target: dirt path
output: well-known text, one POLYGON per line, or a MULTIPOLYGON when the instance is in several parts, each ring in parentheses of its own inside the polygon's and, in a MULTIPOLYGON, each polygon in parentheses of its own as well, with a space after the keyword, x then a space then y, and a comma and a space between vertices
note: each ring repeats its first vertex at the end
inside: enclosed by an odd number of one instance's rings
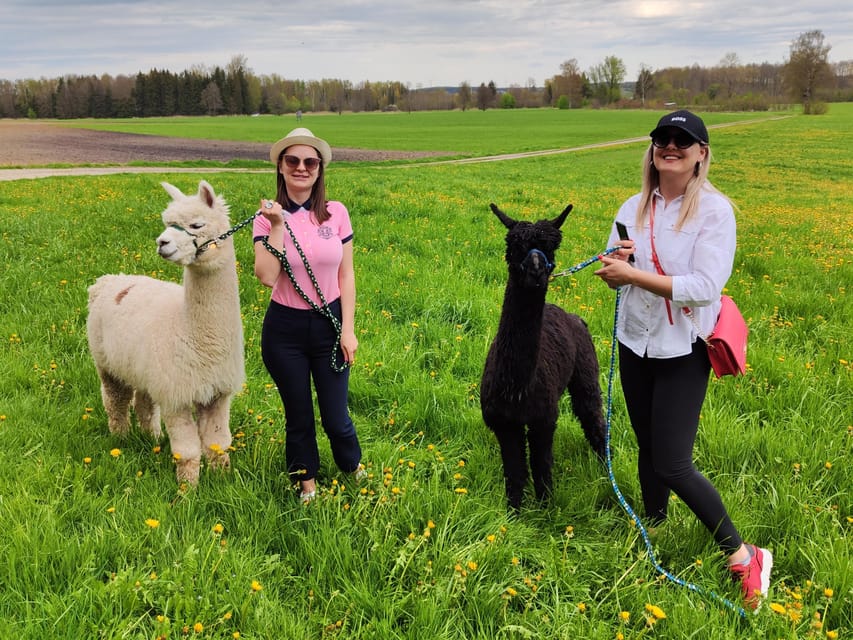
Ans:
MULTIPOLYGON (((0 120, 0 181, 66 175, 99 175, 121 173, 235 172, 241 170, 230 168, 185 168, 128 166, 128 162, 149 162, 153 163, 206 160, 222 162, 239 159, 268 161, 269 144, 165 137, 70 128, 47 123, 22 120, 0 120), (97 165, 125 165, 102 167, 43 168, 46 164, 97 165)), ((420 158, 448 154, 349 149, 333 147, 334 162, 376 161, 420 158)))

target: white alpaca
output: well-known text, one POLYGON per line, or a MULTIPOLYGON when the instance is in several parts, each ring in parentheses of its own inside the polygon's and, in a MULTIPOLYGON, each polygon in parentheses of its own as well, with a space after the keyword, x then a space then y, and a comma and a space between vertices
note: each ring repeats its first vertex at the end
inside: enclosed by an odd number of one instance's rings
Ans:
POLYGON ((231 397, 240 389, 244 379, 243 337, 234 246, 231 238, 219 239, 230 227, 228 206, 206 181, 200 181, 197 195, 187 196, 169 183, 161 183, 173 199, 161 216, 166 228, 157 239, 159 256, 184 266, 183 286, 139 275, 102 275, 89 289, 89 311, 87 325, 89 345, 101 383, 101 393, 111 433, 126 434, 130 428, 129 407, 132 403, 142 429, 159 439, 161 415, 177 462, 177 481, 197 485, 202 454, 212 467, 227 468, 230 463, 228 451, 231 443, 229 420, 231 397))

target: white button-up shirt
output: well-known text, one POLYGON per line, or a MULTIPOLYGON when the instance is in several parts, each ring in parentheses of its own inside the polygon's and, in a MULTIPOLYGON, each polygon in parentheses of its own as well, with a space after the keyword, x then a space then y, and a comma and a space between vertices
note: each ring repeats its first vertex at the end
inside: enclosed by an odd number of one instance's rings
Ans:
MULTIPOLYGON (((720 295, 731 274, 736 246, 736 224, 732 204, 719 193, 705 190, 701 194, 698 212, 677 231, 675 227, 680 213, 682 196, 666 204, 657 190, 654 195, 656 203, 654 226, 656 251, 662 268, 672 279, 672 325, 669 320, 664 298, 636 286, 628 285, 622 287, 617 333, 618 340, 640 357, 671 358, 689 354, 697 337, 696 326, 681 308, 690 307, 703 336, 711 334, 720 310, 720 295)), ((630 238, 635 241, 635 268, 657 273, 652 259, 648 216, 642 228, 636 226, 636 214, 640 198, 639 193, 625 201, 615 219, 625 224, 630 238)), ((613 246, 619 238, 614 225, 608 246, 613 246)))

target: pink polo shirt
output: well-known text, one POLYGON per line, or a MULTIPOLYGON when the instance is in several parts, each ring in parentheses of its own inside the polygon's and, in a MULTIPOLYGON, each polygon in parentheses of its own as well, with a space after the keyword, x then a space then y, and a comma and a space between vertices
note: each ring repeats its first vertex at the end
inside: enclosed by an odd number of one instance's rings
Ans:
MULTIPOLYGON (((327 207, 331 217, 321 225, 317 224, 310 211, 302 208, 293 213, 285 212, 285 220, 292 230, 309 264, 326 301, 330 303, 341 296, 338 277, 343 253, 343 244, 352 240, 353 230, 347 209, 341 202, 329 201, 327 207)), ((297 282, 303 291, 318 305, 322 304, 305 266, 287 230, 282 227, 284 252, 297 282)), ((312 308, 295 289, 286 272, 283 268, 273 287, 271 298, 278 303, 292 308, 307 309, 312 308)), ((256 216, 253 225, 253 237, 256 242, 263 236, 269 236, 270 222, 262 216, 256 216)))

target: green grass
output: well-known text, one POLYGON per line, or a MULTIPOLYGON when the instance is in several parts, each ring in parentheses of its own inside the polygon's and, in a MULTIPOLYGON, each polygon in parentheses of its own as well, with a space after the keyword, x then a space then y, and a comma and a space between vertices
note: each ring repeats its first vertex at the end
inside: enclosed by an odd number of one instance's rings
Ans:
MULTIPOLYGON (((165 179, 189 192, 204 177, 229 200, 235 224, 252 213, 260 197, 273 194, 274 175, 197 173, 49 179, 0 183, 2 332, 7 345, 0 357, 0 515, 0 638, 25 638, 254 638, 685 638, 825 638, 828 630, 845 639, 853 633, 851 354, 849 337, 851 264, 850 210, 853 203, 853 108, 833 104, 828 116, 769 120, 713 130, 715 183, 739 203, 739 248, 729 289, 750 323, 749 372, 744 378, 712 380, 696 448, 697 463, 715 483, 743 536, 773 550, 776 561, 771 600, 784 614, 766 608, 746 622, 712 600, 656 578, 637 533, 616 502, 606 476, 592 458, 566 401, 557 435, 554 500, 541 508, 529 496, 519 517, 507 516, 497 443, 481 421, 477 393, 483 361, 497 323, 505 280, 502 227, 487 210, 492 201, 519 218, 551 217, 574 202, 558 258, 558 272, 602 250, 617 205, 637 189, 642 143, 497 163, 408 167, 331 165, 328 192, 348 205, 354 222, 360 347, 351 382, 351 406, 371 475, 363 493, 335 469, 322 437, 321 498, 300 508, 284 468, 283 413, 259 355, 259 332, 269 294, 253 278, 250 232, 236 234, 246 345, 247 384, 233 403, 232 430, 236 435, 230 474, 203 473, 198 491, 178 494, 167 440, 156 443, 135 432, 125 441, 109 434, 85 337, 86 288, 99 274, 124 271, 179 281, 181 271, 157 257, 154 243, 168 196, 157 183, 165 179), (646 604, 661 607, 667 617, 648 628, 646 604)), ((339 146, 395 148, 436 148, 467 156, 562 146, 565 124, 573 117, 587 124, 577 136, 587 142, 642 136, 658 116, 649 112, 521 112, 306 117, 304 123, 339 146), (461 122, 493 116, 503 125, 470 133, 461 122)), ((654 542, 662 565, 703 588, 737 600, 710 537, 682 503, 654 542)), ((593 332, 606 384, 614 297, 589 269, 553 282, 548 298, 585 318, 593 332)), ((630 503, 639 506, 634 444, 617 384, 612 431, 615 476, 630 503)), ((286 132, 294 121, 244 118, 233 134, 267 142, 286 132), (254 120, 271 127, 248 134, 254 120)), ((199 120, 198 135, 225 136, 231 119, 199 120)), ((155 125, 179 135, 191 135, 183 119, 155 125)), ((745 114, 720 114, 720 120, 745 121, 745 114)))

